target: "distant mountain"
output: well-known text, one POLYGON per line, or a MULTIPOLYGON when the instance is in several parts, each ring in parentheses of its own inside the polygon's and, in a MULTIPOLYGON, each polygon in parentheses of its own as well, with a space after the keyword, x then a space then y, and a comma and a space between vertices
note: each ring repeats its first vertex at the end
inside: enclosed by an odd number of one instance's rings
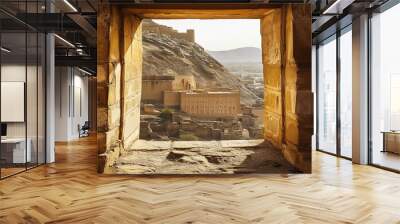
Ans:
POLYGON ((238 63, 261 63, 262 57, 262 53, 261 49, 254 47, 242 47, 244 48, 240 48, 222 51, 207 51, 207 52, 221 63, 223 64, 238 63))

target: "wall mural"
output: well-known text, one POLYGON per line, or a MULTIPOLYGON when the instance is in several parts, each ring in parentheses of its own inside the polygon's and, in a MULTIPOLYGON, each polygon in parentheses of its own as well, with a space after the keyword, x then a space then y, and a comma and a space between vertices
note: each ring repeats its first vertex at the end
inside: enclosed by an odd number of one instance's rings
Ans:
POLYGON ((311 89, 311 8, 307 5, 297 4, 271 8, 263 5, 252 8, 221 8, 186 6, 191 8, 183 9, 166 5, 161 9, 125 7, 121 9, 118 5, 101 4, 98 16, 98 151, 98 172, 113 174, 236 174, 259 173, 311 173, 311 139, 313 132, 313 95, 311 89))

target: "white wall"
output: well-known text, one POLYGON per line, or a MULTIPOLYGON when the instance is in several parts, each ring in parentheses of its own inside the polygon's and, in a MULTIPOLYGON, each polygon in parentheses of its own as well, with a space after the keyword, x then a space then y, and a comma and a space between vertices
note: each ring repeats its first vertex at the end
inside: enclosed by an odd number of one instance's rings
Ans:
MULTIPOLYGON (((1 67, 1 82, 22 82, 26 83, 26 71, 28 72, 27 103, 28 109, 27 107, 28 137, 33 137, 28 135, 32 132, 29 132, 30 128, 35 131, 34 133, 36 139, 36 122, 37 118, 36 111, 37 104, 36 93, 36 81, 31 76, 32 73, 36 77, 36 66, 28 66, 16 64, 3 64, 1 67)), ((25 137, 25 122, 7 122, 7 133, 8 137, 25 137)), ((7 108, 1 108, 1 110, 7 110, 7 108)))
MULTIPOLYGON (((45 137, 45 132, 44 128, 45 124, 44 107, 44 75, 42 71, 42 67, 38 67, 30 65, 20 64, 15 63, 13 64, 2 64, 1 69, 1 82, 22 82, 26 83, 26 107, 22 108, 24 113, 26 109, 27 120, 20 122, 6 122, 7 126, 7 138, 25 138, 25 134, 29 140, 30 146, 32 153, 32 161, 35 162, 37 157, 40 163, 44 163, 45 137)), ((1 108, 2 111, 6 110, 10 110, 10 108, 1 108)), ((11 113, 13 111, 6 111, 11 113)), ((1 97, 7 97, 6 95, 1 97)))
POLYGON ((69 115, 69 105, 68 101, 70 100, 68 95, 69 91, 70 79, 69 69, 66 67, 56 67, 55 70, 55 141, 68 141, 69 125, 68 121, 69 115))
POLYGON ((56 80, 55 87, 56 85, 55 98, 55 141, 70 141, 79 138, 78 125, 83 125, 85 121, 88 121, 88 78, 82 75, 85 75, 75 68, 69 67, 56 67, 56 80))
MULTIPOLYGON (((25 82, 25 74, 26 74, 25 70, 26 68, 24 63, 24 65, 12 64, 3 64, 1 67, 1 81, 9 82, 12 81, 25 82)), ((25 137, 25 122, 10 122, 12 123, 7 123, 7 137, 25 137)), ((7 108, 1 108, 1 110, 7 110, 7 108)))

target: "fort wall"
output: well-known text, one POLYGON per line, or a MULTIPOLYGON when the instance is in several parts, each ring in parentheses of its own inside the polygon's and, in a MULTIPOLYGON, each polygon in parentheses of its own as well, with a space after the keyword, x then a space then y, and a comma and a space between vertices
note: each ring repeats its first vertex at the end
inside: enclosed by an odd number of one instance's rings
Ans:
POLYGON ((240 112, 240 95, 239 91, 221 92, 211 92, 206 91, 202 92, 185 92, 181 94, 181 111, 182 111, 194 116, 211 118, 212 117, 219 117, 223 118, 228 117, 233 117, 237 116, 240 112))
POLYGON ((185 32, 180 32, 170 27, 158 24, 151 21, 145 21, 143 25, 143 31, 146 32, 150 32, 155 33, 159 35, 166 35, 176 39, 179 39, 194 43, 195 41, 195 32, 193 29, 189 29, 185 32))
POLYGON ((180 106, 181 96, 180 98, 181 92, 179 91, 164 91, 164 98, 163 102, 164 106, 169 108, 174 107, 178 107, 180 106))
POLYGON ((164 91, 170 91, 173 89, 173 85, 174 77, 172 76, 154 76, 150 77, 143 77, 142 84, 142 102, 147 103, 151 103, 162 104, 164 99, 164 91))
POLYGON ((193 75, 179 75, 175 76, 175 79, 173 83, 173 90, 191 90, 196 89, 196 83, 195 79, 193 75))

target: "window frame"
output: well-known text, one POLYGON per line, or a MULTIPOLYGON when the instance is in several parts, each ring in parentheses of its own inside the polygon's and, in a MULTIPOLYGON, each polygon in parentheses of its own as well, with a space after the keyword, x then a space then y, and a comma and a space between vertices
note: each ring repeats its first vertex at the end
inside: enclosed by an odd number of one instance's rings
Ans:
POLYGON ((400 170, 392 168, 379 164, 373 162, 373 156, 374 152, 373 143, 373 130, 372 121, 373 117, 372 108, 373 106, 372 101, 373 87, 372 89, 373 67, 372 68, 373 63, 372 61, 373 55, 373 49, 372 20, 375 14, 381 14, 390 9, 400 4, 400 0, 389 0, 375 9, 368 11, 368 29, 367 33, 368 43, 368 67, 367 71, 368 83, 368 109, 367 113, 368 121, 368 150, 367 154, 368 158, 368 165, 379 168, 385 170, 397 173, 400 173, 400 170))
POLYGON ((341 82, 341 70, 340 59, 341 61, 340 48, 341 36, 348 32, 352 32, 352 22, 342 28, 336 30, 336 32, 324 39, 318 41, 316 45, 316 78, 316 123, 316 151, 325 153, 342 158, 349 160, 352 160, 352 158, 342 155, 341 144, 341 120, 340 116, 341 110, 340 111, 341 99, 341 92, 340 88, 341 82), (336 41, 336 62, 335 60, 336 66, 336 149, 335 153, 330 152, 326 150, 320 148, 319 137, 319 120, 320 122, 319 115, 320 110, 319 87, 320 78, 319 67, 319 48, 322 43, 327 43, 331 41, 336 41))

